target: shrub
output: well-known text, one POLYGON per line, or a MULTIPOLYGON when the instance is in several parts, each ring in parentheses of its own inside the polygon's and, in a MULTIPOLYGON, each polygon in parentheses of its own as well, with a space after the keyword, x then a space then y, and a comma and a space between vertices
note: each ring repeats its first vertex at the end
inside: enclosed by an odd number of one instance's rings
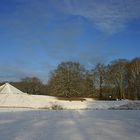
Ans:
POLYGON ((51 109, 54 110, 63 110, 63 107, 60 105, 55 104, 51 106, 51 109))

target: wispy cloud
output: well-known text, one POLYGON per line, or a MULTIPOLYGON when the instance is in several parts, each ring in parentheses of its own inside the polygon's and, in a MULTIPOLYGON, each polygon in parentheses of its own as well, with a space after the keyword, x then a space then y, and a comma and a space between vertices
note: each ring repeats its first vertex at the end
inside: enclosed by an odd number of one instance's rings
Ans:
POLYGON ((10 13, 3 17, 3 21, 0 21, 4 24, 9 24, 13 26, 16 26, 17 30, 19 28, 25 28, 25 32, 26 30, 25 26, 26 27, 32 27, 32 21, 36 24, 41 27, 45 27, 50 21, 51 20, 60 18, 60 15, 59 17, 55 16, 59 13, 59 15, 62 13, 66 15, 75 15, 83 17, 93 23, 94 27, 103 32, 108 33, 114 33, 118 32, 122 30, 126 27, 128 23, 135 19, 140 18, 140 0, 79 0, 81 1, 75 0, 53 0, 41 1, 37 0, 23 1, 14 0, 16 4, 12 10, 12 16, 11 13, 10 13), (7 17, 6 21, 4 18, 7 17))
POLYGON ((115 33, 120 31, 126 27, 127 25, 127 23, 136 18, 140 18, 140 1, 138 0, 79 0, 81 1, 73 0, 66 0, 68 1, 62 0, 61 2, 58 0, 57 1, 57 9, 59 4, 59 9, 64 11, 62 12, 66 12, 70 14, 82 16, 89 20, 93 22, 94 26, 101 31, 108 33, 115 33))

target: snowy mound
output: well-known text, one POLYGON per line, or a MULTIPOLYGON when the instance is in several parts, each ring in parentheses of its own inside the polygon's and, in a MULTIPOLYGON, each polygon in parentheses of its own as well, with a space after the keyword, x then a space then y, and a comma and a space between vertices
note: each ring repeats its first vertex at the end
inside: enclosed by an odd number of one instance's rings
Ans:
POLYGON ((113 108, 115 109, 124 110, 140 110, 140 101, 130 101, 126 104, 122 105, 118 107, 113 108))
POLYGON ((72 101, 58 100, 57 98, 49 96, 36 95, 20 94, 0 94, 0 107, 8 107, 13 108, 11 107, 22 108, 34 108, 38 109, 39 108, 43 109, 46 108, 51 109, 53 105, 54 106, 59 106, 63 109, 103 109, 116 108, 125 105, 126 105, 130 102, 128 100, 118 101, 102 101, 88 100, 90 99, 83 101, 72 101))
POLYGON ((117 101, 97 101, 90 98, 86 98, 83 100, 79 101, 59 100, 58 98, 50 96, 36 95, 29 95, 21 91, 8 83, 5 84, 1 86, 0 87, 0 107, 17 108, 26 108, 45 109, 67 109, 131 109, 135 108, 140 109, 140 102, 135 102, 127 100, 117 101))

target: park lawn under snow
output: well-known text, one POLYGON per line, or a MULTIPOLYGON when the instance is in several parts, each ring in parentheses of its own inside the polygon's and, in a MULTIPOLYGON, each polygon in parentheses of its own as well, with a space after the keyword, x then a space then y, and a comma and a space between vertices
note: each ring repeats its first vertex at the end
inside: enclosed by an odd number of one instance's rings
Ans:
POLYGON ((78 111, 70 110, 47 110, 15 109, 0 109, 0 140, 140 140, 140 110, 88 110, 90 111, 82 110, 76 110, 78 111))
POLYGON ((129 103, 131 101, 126 100, 120 101, 97 101, 89 98, 84 101, 71 101, 59 100, 55 97, 49 96, 33 95, 21 94, 1 94, 0 97, 0 107, 18 107, 24 108, 22 107, 31 108, 37 108, 35 109, 42 108, 51 108, 51 106, 56 105, 62 106, 65 109, 102 109, 115 108, 129 103))

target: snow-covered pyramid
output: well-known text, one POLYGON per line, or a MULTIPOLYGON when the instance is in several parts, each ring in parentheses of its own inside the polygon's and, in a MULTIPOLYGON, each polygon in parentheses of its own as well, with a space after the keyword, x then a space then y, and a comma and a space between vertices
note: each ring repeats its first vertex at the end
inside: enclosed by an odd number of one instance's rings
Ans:
POLYGON ((8 83, 3 84, 5 85, 0 86, 0 94, 26 94, 24 93, 18 89, 8 83))
POLYGON ((0 87, 0 107, 30 107, 31 99, 31 98, 28 94, 21 91, 8 83, 5 84, 1 86, 0 87))

